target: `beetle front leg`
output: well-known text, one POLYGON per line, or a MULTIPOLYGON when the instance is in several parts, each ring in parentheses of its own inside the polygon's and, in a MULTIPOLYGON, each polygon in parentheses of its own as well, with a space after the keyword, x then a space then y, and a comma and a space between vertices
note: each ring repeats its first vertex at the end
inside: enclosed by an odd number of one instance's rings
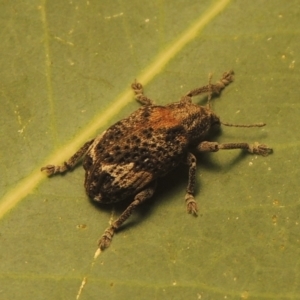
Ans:
POLYGON ((220 144, 216 142, 212 142, 205 141, 201 143, 197 146, 197 150, 201 152, 216 152, 220 150, 242 149, 254 154, 258 154, 259 155, 266 156, 272 152, 272 148, 270 148, 267 146, 263 144, 259 144, 258 142, 253 143, 255 144, 243 143, 222 143, 220 144))
POLYGON ((139 83, 135 80, 134 84, 133 82, 131 86, 131 87, 133 90, 134 91, 136 100, 142 104, 143 105, 152 105, 153 103, 153 101, 149 98, 145 96, 143 91, 143 87, 141 83, 139 83))
POLYGON ((192 214, 197 215, 197 206, 196 202, 194 198, 195 187, 196 171, 196 158, 192 153, 188 153, 187 158, 187 163, 189 167, 189 174, 188 185, 186 191, 185 199, 188 213, 192 214))
POLYGON ((189 102, 192 97, 205 93, 209 93, 208 105, 209 107, 209 102, 211 98, 212 94, 219 94, 221 91, 223 89, 233 81, 233 77, 234 73, 231 69, 231 71, 225 72, 220 80, 215 84, 211 84, 211 74, 209 77, 209 84, 192 90, 187 93, 186 95, 181 98, 181 102, 189 102))
POLYGON ((111 226, 106 229, 104 233, 100 239, 98 243, 100 249, 103 250, 109 246, 115 232, 131 215, 136 208, 138 206, 145 201, 153 196, 156 186, 156 182, 153 182, 152 184, 145 189, 138 193, 134 198, 134 200, 119 217, 113 222, 111 226))
POLYGON ((62 173, 71 169, 72 169, 87 151, 89 147, 94 141, 94 138, 93 140, 86 142, 71 158, 62 165, 57 165, 59 166, 53 165, 47 165, 41 168, 41 171, 46 171, 49 176, 54 174, 61 173, 62 173))

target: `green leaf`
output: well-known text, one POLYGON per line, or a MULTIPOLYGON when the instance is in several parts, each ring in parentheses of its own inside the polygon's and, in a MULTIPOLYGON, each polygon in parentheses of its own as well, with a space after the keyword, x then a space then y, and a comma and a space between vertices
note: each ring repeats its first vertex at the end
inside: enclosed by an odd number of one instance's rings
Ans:
MULTIPOLYGON (((295 0, 287 1, 190 1, 125 2, 99 1, 17 1, 13 3, 1 1, 0 6, 1 44, 0 48, 1 134, 0 160, 2 165, 0 212, 0 299, 269 299, 298 299, 300 294, 299 243, 299 192, 298 125, 299 109, 297 88, 299 80, 299 3, 295 0), (236 73, 235 81, 213 103, 214 109, 224 122, 247 123, 267 122, 267 127, 250 129, 224 127, 221 134, 209 138, 221 142, 258 141, 274 147, 274 153, 267 157, 243 154, 238 151, 223 151, 198 156, 196 199, 200 209, 198 219, 186 214, 184 200, 188 169, 184 166, 160 180, 156 195, 136 212, 115 236, 110 247, 102 253, 97 253, 97 241, 109 223, 123 211, 128 203, 112 206, 95 206, 84 193, 84 171, 80 166, 66 175, 47 178, 39 169, 46 164, 59 164, 70 157, 81 145, 139 107, 133 99, 130 85, 136 78, 145 85, 145 93, 159 105, 176 101, 189 90, 206 84, 210 72, 214 73, 213 81, 218 80, 223 72, 231 69, 236 73)), ((205 97, 193 101, 204 104, 205 97)))

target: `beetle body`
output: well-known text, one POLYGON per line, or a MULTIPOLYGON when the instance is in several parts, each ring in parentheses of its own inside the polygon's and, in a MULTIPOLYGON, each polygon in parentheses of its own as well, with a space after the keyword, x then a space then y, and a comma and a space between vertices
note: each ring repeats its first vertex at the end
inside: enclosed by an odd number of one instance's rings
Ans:
POLYGON ((205 107, 185 101, 165 106, 147 105, 142 107, 126 118, 113 125, 93 142, 86 154, 83 165, 86 171, 85 182, 85 188, 88 195, 93 199, 102 203, 110 203, 120 201, 139 192, 152 181, 166 174, 176 167, 181 162, 186 162, 186 157, 190 147, 199 144, 207 134, 212 125, 219 124, 219 119, 212 111, 205 107))

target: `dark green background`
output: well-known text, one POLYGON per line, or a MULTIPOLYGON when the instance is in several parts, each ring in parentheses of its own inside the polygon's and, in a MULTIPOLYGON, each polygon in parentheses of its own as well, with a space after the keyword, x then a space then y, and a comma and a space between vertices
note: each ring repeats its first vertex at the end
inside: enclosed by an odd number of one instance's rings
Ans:
POLYGON ((1 168, 0 233, 0 299, 76 299, 83 278, 87 281, 78 299, 300 299, 299 166, 299 37, 300 3, 296 0, 282 1, 231 1, 188 42, 173 55, 166 54, 187 30, 217 8, 223 1, 71 1, 2 1, 0 5, 0 61, 1 144, 0 153, 1 168), (235 69, 235 80, 213 104, 214 109, 224 122, 243 123, 267 122, 267 127, 256 129, 225 128, 217 138, 219 142, 259 141, 274 147, 274 154, 265 158, 242 154, 237 150, 200 156, 198 160, 197 185, 197 199, 200 211, 197 219, 186 214, 184 201, 188 170, 183 167, 161 180, 155 197, 138 210, 115 237, 110 247, 94 261, 97 240, 108 225, 109 219, 118 215, 126 205, 98 208, 88 201, 83 186, 84 170, 80 167, 69 174, 48 179, 38 171, 46 163, 58 163, 67 158, 82 143, 139 107, 130 95, 129 86, 134 79, 146 77, 146 94, 160 104, 175 101, 192 88, 206 84, 209 72, 213 72, 216 81, 225 70, 235 69), (160 56, 168 63, 156 68, 156 76, 151 76, 148 69, 160 56), (58 161, 49 161, 52 156, 58 161), (125 93, 124 102, 120 97, 125 93))

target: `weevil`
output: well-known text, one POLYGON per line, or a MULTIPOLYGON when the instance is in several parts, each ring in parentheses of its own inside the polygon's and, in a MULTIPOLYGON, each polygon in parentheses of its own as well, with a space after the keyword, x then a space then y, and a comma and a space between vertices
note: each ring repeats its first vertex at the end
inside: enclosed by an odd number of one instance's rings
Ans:
POLYGON ((178 101, 164 106, 155 105, 151 99, 144 95, 142 84, 136 81, 131 85, 136 99, 142 106, 126 118, 116 123, 94 139, 87 142, 67 161, 58 166, 50 165, 41 168, 41 171, 45 171, 50 175, 63 173, 71 169, 83 158, 83 166, 85 170, 85 180, 84 185, 87 195, 96 202, 105 203, 115 203, 129 198, 133 200, 122 214, 105 230, 97 245, 103 250, 109 246, 116 230, 125 222, 139 205, 154 195, 157 180, 171 171, 181 163, 187 164, 189 169, 185 200, 188 213, 197 215, 197 205, 194 198, 196 175, 196 159, 195 152, 214 152, 226 149, 242 149, 251 153, 265 156, 272 152, 271 148, 263 144, 258 143, 250 144, 245 142, 239 143, 219 143, 205 140, 212 127, 221 125, 243 127, 261 127, 267 125, 263 123, 248 125, 237 125, 221 122, 220 118, 212 111, 210 101, 213 94, 219 94, 223 88, 233 81, 233 70, 224 73, 221 79, 215 84, 211 84, 211 76, 208 84, 190 91, 178 101), (209 95, 206 107, 192 103, 192 97, 205 93, 209 95))

